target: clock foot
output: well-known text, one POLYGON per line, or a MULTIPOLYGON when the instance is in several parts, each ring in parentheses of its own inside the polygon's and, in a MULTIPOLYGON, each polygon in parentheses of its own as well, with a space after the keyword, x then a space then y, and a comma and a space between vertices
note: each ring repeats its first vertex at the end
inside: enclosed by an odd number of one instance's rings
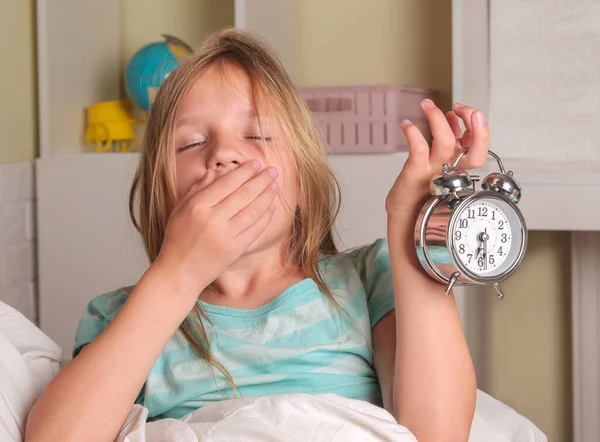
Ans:
POLYGON ((448 295, 452 289, 452 288, 459 277, 461 275, 460 272, 454 272, 451 277, 448 284, 447 288, 445 290, 445 294, 448 295))
POLYGON ((504 295, 501 290, 499 284, 494 284, 494 286, 496 290, 498 299, 503 299, 504 297, 504 295))

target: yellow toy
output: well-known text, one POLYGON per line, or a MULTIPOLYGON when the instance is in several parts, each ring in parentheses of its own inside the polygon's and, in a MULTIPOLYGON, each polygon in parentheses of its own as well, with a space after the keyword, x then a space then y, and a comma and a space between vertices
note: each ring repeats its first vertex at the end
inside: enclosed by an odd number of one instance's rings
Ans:
POLYGON ((87 107, 87 129, 85 135, 86 143, 91 147, 95 147, 96 152, 100 153, 109 151, 120 152, 131 152, 135 147, 135 141, 136 137, 135 132, 134 125, 144 123, 145 121, 132 118, 133 105, 127 100, 117 100, 112 101, 101 102, 87 107))

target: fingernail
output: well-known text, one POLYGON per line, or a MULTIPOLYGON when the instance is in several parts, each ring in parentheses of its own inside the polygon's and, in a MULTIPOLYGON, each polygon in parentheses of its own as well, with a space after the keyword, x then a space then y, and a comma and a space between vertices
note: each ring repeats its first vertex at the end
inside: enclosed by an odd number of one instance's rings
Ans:
POLYGON ((458 102, 454 104, 455 109, 456 108, 461 108, 465 106, 461 103, 458 102))
POLYGON ((270 168, 269 170, 269 174, 274 178, 276 178, 278 175, 278 171, 274 168, 270 168))
POLYGON ((274 203, 273 202, 270 206, 270 210, 273 211, 275 211, 276 207, 274 203))
POLYGON ((260 170, 261 166, 261 165, 260 161, 256 160, 253 161, 253 166, 256 170, 260 170))
POLYGON ((484 124, 485 122, 485 117, 482 111, 476 111, 474 115, 475 122, 479 124, 484 124))
POLYGON ((407 126, 412 124, 413 123, 409 120, 407 119, 403 119, 401 123, 403 126, 407 126))
POLYGON ((428 99, 426 99, 422 101, 422 103, 423 107, 427 108, 431 108, 435 106, 435 105, 432 100, 428 99))
POLYGON ((277 183, 273 183, 271 187, 274 190, 272 191, 278 192, 279 188, 278 184, 277 183))

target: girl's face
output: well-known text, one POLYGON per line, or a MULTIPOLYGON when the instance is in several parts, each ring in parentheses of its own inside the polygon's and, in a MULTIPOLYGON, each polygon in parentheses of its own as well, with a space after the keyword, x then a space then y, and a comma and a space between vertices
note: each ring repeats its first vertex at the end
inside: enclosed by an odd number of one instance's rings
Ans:
MULTIPOLYGON (((262 137, 253 103, 249 78, 243 70, 233 65, 213 65, 204 72, 184 99, 178 112, 175 131, 176 169, 178 191, 180 196, 185 195, 194 183, 200 182, 209 168, 214 170, 216 179, 246 162, 258 159, 264 167, 273 166, 280 172, 277 180, 280 190, 274 202, 277 208, 268 227, 247 252, 262 250, 272 246, 288 244, 298 199, 297 192, 297 179, 289 147, 283 139, 278 123, 274 116, 261 113, 262 137)), ((201 183, 201 188, 208 186, 210 180, 201 183)))

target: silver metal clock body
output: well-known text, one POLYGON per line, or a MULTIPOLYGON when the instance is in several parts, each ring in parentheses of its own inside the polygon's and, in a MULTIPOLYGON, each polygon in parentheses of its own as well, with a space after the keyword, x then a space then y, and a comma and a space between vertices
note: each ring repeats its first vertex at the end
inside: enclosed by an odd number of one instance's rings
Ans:
POLYGON ((494 153, 489 152, 498 162, 501 172, 488 175, 483 182, 483 190, 475 190, 474 183, 479 179, 454 168, 464 151, 451 169, 445 164, 441 174, 433 179, 431 189, 432 196, 422 208, 416 221, 414 236, 416 250, 419 261, 428 274, 436 280, 447 285, 446 290, 447 295, 454 285, 494 285, 500 297, 504 297, 498 284, 513 275, 523 261, 527 246, 527 229, 525 220, 517 204, 521 196, 520 186, 512 177, 512 172, 505 172, 500 160, 494 153))

